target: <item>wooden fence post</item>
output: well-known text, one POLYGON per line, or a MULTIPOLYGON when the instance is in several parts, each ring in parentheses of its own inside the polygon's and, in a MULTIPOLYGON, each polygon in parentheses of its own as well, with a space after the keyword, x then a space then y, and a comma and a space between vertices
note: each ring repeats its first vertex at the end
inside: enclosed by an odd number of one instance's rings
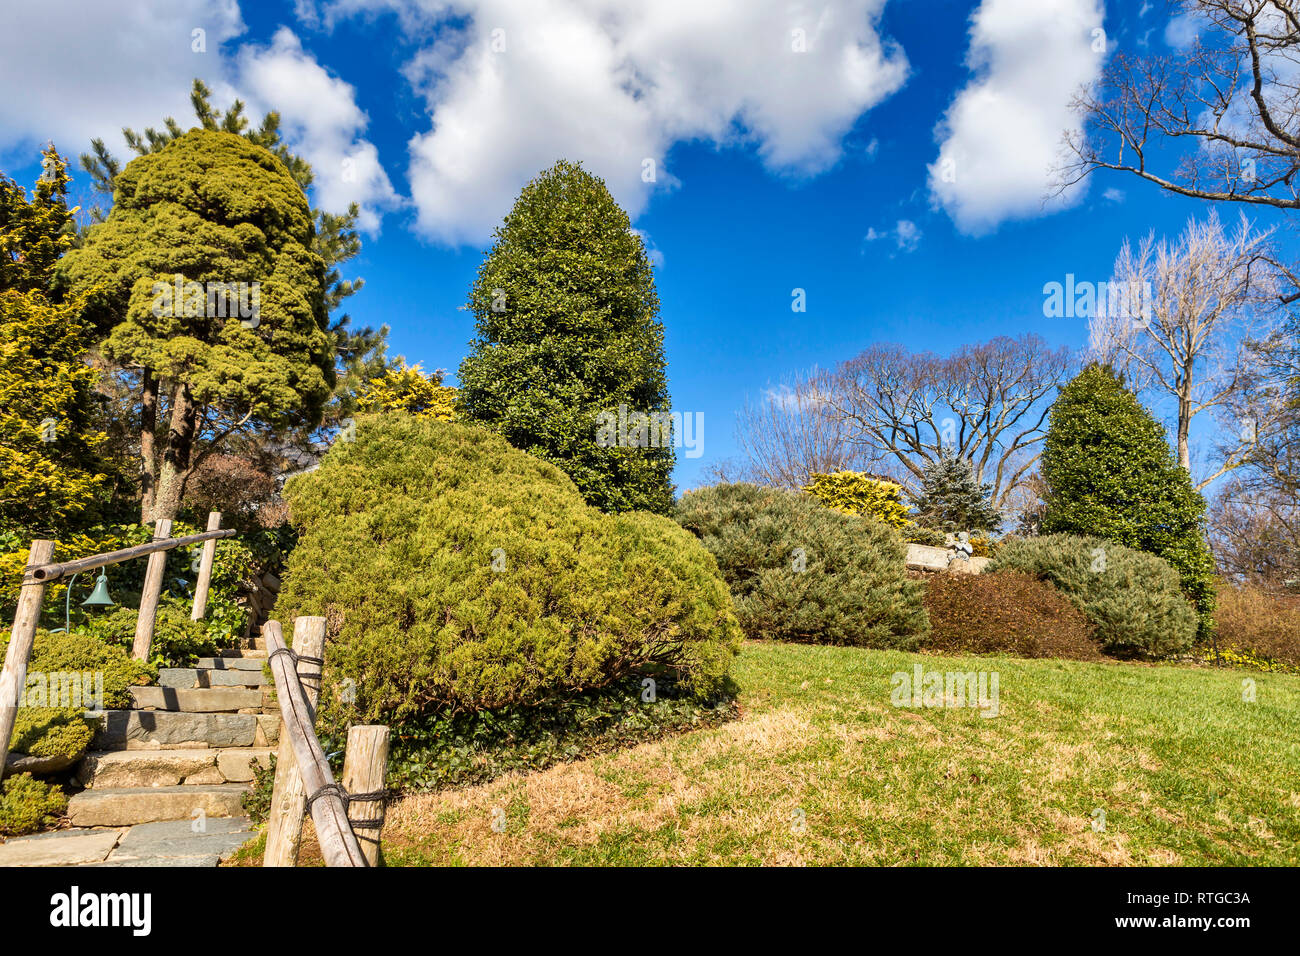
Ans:
MULTIPOLYGON (((142 592, 132 652, 135 659, 146 660, 149 654, 155 627, 156 614, 163 582, 167 557, 167 551, 158 551, 150 554, 142 592)), ((155 524, 153 540, 158 541, 170 537, 172 519, 158 519, 155 524)))
MULTIPOLYGON (((217 542, 215 538, 203 543, 202 552, 195 591, 191 618, 195 621, 202 620, 205 614, 211 575, 217 542)), ((209 513, 206 530, 211 531, 220 530, 222 514, 214 511, 209 513)))
POLYGON ((32 542, 15 614, 0 681, 0 778, 3 776, 18 706, 25 691, 27 668, 39 620, 46 585, 30 576, 32 569, 50 562, 53 555, 54 541, 39 539, 32 542))
MULTIPOLYGON (((357 725, 349 728, 346 746, 342 785, 349 794, 362 794, 377 793, 384 790, 389 742, 389 727, 381 725, 357 725)), ((348 817, 369 866, 377 866, 380 858, 380 843, 385 811, 385 801, 381 800, 348 802, 348 817)))
MULTIPOLYGON (((291 867, 296 865, 301 839, 302 824, 305 813, 306 795, 292 745, 282 723, 276 761, 276 771, 268 820, 266 846, 263 866, 268 867, 291 867)), ((322 658, 326 633, 326 622, 324 617, 305 616, 296 618, 294 624, 293 651, 300 656, 322 658)), ((318 701, 321 666, 314 663, 299 663, 297 673, 303 686, 313 719, 318 701)))

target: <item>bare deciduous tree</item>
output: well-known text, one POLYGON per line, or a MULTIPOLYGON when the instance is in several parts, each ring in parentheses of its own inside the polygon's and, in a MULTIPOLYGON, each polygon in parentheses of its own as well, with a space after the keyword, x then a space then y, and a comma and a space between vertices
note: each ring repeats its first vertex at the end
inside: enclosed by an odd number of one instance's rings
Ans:
MULTIPOLYGON (((1171 193, 1201 199, 1288 210, 1300 209, 1300 10, 1295 0, 1182 0, 1174 6, 1201 28, 1198 36, 1186 49, 1165 55, 1133 55, 1121 51, 1111 61, 1099 81, 1082 90, 1071 104, 1083 121, 1079 130, 1065 131, 1063 157, 1052 192, 1061 193, 1100 169, 1133 174, 1171 193)), ((1293 278, 1280 297, 1284 303, 1300 300, 1300 283, 1293 278)))
POLYGON ((768 390, 756 401, 748 401, 738 416, 737 439, 746 461, 738 476, 760 483, 795 489, 807 484, 813 474, 834 472, 845 469, 862 470, 868 463, 860 448, 850 443, 847 424, 842 417, 832 414, 820 389, 822 375, 815 371, 809 375, 768 390))
POLYGON ((769 395, 768 400, 741 413, 740 440, 755 479, 792 487, 805 483, 812 472, 853 468, 892 478, 911 490, 918 485, 926 466, 940 459, 944 447, 973 462, 978 478, 993 485, 992 502, 1005 510, 1013 492, 1025 481, 1038 457, 1051 399, 1074 367, 1068 348, 1053 349, 1039 336, 1027 335, 1017 339, 1002 337, 983 344, 962 347, 947 356, 910 352, 898 345, 876 345, 829 371, 818 371, 769 395))
POLYGON ((1208 538, 1219 572, 1230 579, 1280 591, 1300 577, 1300 505, 1293 496, 1255 482, 1234 480, 1218 496, 1210 513, 1208 538))
MULTIPOLYGON (((1135 250, 1126 239, 1116 260, 1112 285, 1138 293, 1142 310, 1098 310, 1090 321, 1090 343, 1094 357, 1123 371, 1132 385, 1172 402, 1176 409, 1175 444, 1180 464, 1191 472, 1191 425, 1197 415, 1235 410, 1257 376, 1249 337, 1267 333, 1266 323, 1277 310, 1272 308, 1273 272, 1269 264, 1268 232, 1254 231, 1244 218, 1235 233, 1226 234, 1214 212, 1204 221, 1190 220, 1185 231, 1173 242, 1148 235, 1135 250)), ((1229 430, 1239 440, 1220 446, 1220 454, 1196 485, 1201 489, 1244 461, 1269 410, 1257 408, 1247 430, 1244 420, 1229 430)))

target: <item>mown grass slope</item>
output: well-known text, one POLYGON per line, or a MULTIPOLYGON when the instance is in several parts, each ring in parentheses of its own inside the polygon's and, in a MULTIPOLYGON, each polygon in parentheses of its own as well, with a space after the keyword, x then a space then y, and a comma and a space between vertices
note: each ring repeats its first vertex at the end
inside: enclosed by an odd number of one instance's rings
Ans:
POLYGON ((844 648, 749 643, 735 668, 746 713, 729 725, 467 789, 407 797, 391 809, 383 840, 389 865, 574 864, 972 864, 1185 865, 1300 864, 1300 681, 1296 677, 1179 667, 996 658, 961 658, 844 648), (890 703, 891 675, 919 662, 928 670, 996 670, 999 678, 999 717, 986 718, 970 708, 898 708, 890 703), (1255 702, 1243 700, 1243 680, 1255 681, 1255 702))

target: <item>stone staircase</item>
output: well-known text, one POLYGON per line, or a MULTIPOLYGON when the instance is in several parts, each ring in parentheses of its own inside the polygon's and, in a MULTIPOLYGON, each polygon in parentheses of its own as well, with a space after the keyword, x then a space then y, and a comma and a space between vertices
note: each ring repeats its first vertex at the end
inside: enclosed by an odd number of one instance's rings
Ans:
POLYGON ((72 827, 123 827, 182 820, 242 817, 241 796, 250 790, 254 766, 267 766, 278 742, 280 716, 262 669, 266 656, 264 638, 253 636, 247 648, 225 652, 221 657, 200 659, 194 667, 160 669, 158 685, 132 688, 133 709, 103 711, 101 728, 78 770, 78 780, 86 789, 71 798, 67 811, 72 827))

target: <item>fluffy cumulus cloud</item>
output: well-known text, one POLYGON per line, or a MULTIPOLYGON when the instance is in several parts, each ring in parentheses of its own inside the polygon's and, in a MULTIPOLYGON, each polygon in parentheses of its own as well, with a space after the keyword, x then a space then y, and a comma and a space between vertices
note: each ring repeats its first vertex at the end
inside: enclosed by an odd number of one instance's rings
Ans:
POLYGON ((635 217, 655 189, 671 188, 675 181, 667 153, 675 142, 751 143, 769 170, 807 176, 833 165, 841 154, 841 139, 863 113, 902 86, 908 67, 902 51, 879 36, 877 23, 884 0, 834 0, 817 4, 769 0, 662 0, 638 5, 617 0, 342 0, 338 3, 299 8, 311 20, 328 24, 345 15, 395 10, 405 32, 430 38, 406 68, 407 76, 427 102, 432 127, 411 139, 410 183, 421 232, 446 243, 483 243, 524 182, 562 157, 581 161, 606 180, 618 201, 635 217))
POLYGON ((195 122, 188 95, 193 78, 200 77, 215 90, 214 107, 223 108, 237 96, 245 100, 255 123, 266 110, 280 110, 284 138, 315 167, 314 203, 330 211, 343 212, 354 199, 363 205, 361 226, 371 232, 378 228, 380 211, 398 202, 373 145, 363 138, 367 118, 356 105, 354 88, 328 74, 288 30, 281 29, 268 46, 245 46, 233 55, 229 50, 246 31, 236 0, 171 0, 164 4, 142 0, 95 4, 70 0, 46 0, 7 9, 0 35, 0 84, 15 94, 0 98, 0 156, 18 163, 29 161, 38 145, 52 140, 63 153, 74 157, 87 149, 91 138, 100 137, 119 158, 130 159, 121 136, 121 128, 161 127, 164 117, 173 116, 184 128, 195 122))
POLYGON ((143 0, 119 0, 110 4, 80 0, 44 0, 40 2, 6 4, 0 29, 0 86, 8 92, 0 100, 0 148, 7 157, 29 158, 19 154, 51 140, 63 152, 74 156, 87 149, 91 137, 101 137, 116 150, 121 150, 121 127, 160 126, 164 116, 191 116, 188 94, 194 76, 216 81, 224 74, 219 51, 222 43, 242 34, 245 29, 236 0, 171 0, 164 4, 143 0))
POLYGON ((1059 208, 1079 199, 1081 187, 1047 200, 1064 130, 1078 128, 1078 119, 1068 106, 1079 87, 1098 78, 1104 64, 1104 36, 1093 33, 1104 26, 1102 0, 984 0, 972 17, 967 62, 975 76, 957 96, 939 126, 940 154, 929 170, 930 191, 935 204, 945 209, 962 231, 979 234, 990 230, 1004 220, 1039 215, 1046 209, 1059 208))
POLYGON ((356 103, 355 90, 347 83, 331 75, 303 49, 297 37, 287 28, 279 29, 268 47, 245 46, 240 52, 237 65, 238 89, 247 98, 255 116, 276 108, 282 116, 282 134, 313 167, 313 200, 323 209, 342 212, 353 200, 361 205, 360 228, 373 234, 379 229, 381 211, 401 203, 379 159, 376 147, 362 137, 369 120, 356 103))

